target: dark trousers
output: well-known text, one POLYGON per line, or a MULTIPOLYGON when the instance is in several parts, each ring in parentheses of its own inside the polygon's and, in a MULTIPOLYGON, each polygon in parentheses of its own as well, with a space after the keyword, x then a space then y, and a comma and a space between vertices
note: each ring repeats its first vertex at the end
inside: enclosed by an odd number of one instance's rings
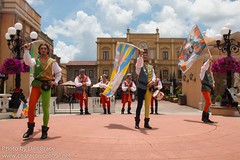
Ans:
POLYGON ((146 93, 146 90, 145 90, 138 88, 137 89, 137 95, 138 99, 136 111, 136 118, 139 119, 140 119, 140 116, 143 103, 144 97, 146 93))

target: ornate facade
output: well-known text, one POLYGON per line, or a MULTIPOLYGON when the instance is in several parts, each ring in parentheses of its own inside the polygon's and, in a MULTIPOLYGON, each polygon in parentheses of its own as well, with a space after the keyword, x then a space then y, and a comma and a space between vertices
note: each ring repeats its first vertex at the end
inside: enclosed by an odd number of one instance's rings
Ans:
MULTIPOLYGON (((159 29, 157 28, 155 33, 150 34, 138 33, 130 33, 130 29, 127 30, 126 38, 97 38, 97 73, 98 77, 104 73, 110 76, 111 74, 114 61, 115 50, 116 48, 117 42, 125 42, 133 44, 141 48, 148 50, 150 64, 154 66, 156 74, 159 78, 160 76, 164 83, 169 82, 171 78, 175 77, 180 83, 182 77, 181 72, 178 68, 178 60, 180 45, 181 47, 184 38, 160 38, 159 29)), ((136 58, 138 57, 138 53, 136 52, 130 64, 128 72, 133 73, 133 79, 136 79, 135 68, 136 58)))

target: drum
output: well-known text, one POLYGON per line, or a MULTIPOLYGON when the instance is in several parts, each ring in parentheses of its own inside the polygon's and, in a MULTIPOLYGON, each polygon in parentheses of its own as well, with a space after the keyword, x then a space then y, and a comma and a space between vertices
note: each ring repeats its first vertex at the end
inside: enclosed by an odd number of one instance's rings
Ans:
POLYGON ((153 97, 157 100, 159 101, 164 97, 164 93, 158 90, 157 90, 153 93, 153 97))

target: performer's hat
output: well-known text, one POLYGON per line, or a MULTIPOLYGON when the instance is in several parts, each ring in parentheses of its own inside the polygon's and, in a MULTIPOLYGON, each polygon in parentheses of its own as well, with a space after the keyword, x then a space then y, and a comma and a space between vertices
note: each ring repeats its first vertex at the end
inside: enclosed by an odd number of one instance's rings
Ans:
POLYGON ((81 72, 85 72, 85 69, 81 68, 80 71, 81 72))
POLYGON ((127 73, 127 77, 132 76, 132 74, 131 73, 127 73))

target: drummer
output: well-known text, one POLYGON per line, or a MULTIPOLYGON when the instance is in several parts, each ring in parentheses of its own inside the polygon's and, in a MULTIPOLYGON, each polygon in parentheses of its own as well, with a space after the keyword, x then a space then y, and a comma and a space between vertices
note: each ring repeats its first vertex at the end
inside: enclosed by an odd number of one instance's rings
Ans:
MULTIPOLYGON (((154 113, 153 102, 154 100, 155 102, 155 114, 158 114, 158 100, 156 99, 152 96, 151 99, 151 110, 150 114, 153 114, 154 113)), ((153 86, 155 91, 159 90, 159 92, 162 88, 162 84, 160 78, 156 78, 155 83, 154 81, 154 86, 153 86)))

